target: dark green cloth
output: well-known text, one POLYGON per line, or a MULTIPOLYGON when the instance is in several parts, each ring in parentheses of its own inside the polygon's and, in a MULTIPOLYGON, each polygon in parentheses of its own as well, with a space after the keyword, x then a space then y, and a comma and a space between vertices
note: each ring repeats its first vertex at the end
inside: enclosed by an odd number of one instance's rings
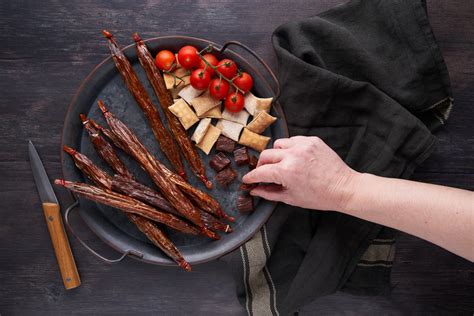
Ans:
MULTIPOLYGON (((452 97, 448 72, 428 21, 424 2, 419 0, 363 0, 349 2, 319 15, 280 26, 273 34, 273 42, 279 66, 279 75, 282 91, 279 101, 283 107, 291 135, 315 135, 320 137, 332 148, 355 170, 388 177, 409 178, 416 167, 428 157, 434 148, 435 139, 431 131, 445 123, 452 105, 452 97)), ((267 312, 286 314, 294 312, 300 307, 322 296, 343 289, 356 294, 376 294, 389 288, 389 276, 393 255, 393 241, 391 233, 378 225, 336 212, 320 212, 279 204, 274 213, 259 234, 252 240, 227 258, 234 271, 239 299, 250 314, 258 315, 267 312)))

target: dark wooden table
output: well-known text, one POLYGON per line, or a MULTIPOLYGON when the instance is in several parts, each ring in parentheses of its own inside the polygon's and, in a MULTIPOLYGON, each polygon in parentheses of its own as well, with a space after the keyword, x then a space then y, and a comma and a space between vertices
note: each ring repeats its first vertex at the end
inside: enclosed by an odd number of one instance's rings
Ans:
MULTIPOLYGON (((67 106, 80 83, 93 67, 107 56, 108 52, 100 31, 105 27, 116 34, 120 43, 131 43, 131 33, 138 30, 144 38, 175 34, 198 36, 219 42, 231 39, 238 40, 254 48, 275 68, 276 64, 270 40, 271 32, 282 23, 318 13, 342 2, 338 0, 302 1, 281 1, 271 4, 224 1, 207 2, 203 1, 108 1, 36 1, 2 0, 0 6, 0 200, 0 314, 63 314, 71 312, 86 313, 222 314, 239 315, 244 313, 234 294, 234 282, 222 261, 196 266, 190 274, 175 269, 148 265, 129 258, 117 265, 107 265, 98 261, 75 241, 71 241, 83 282, 80 288, 67 292, 63 289, 33 180, 27 155, 27 140, 31 139, 36 144, 51 178, 61 176, 59 155, 61 131, 67 106)), ((464 313, 471 316, 474 311, 474 265, 422 240, 400 233, 396 260, 393 270, 393 290, 389 296, 366 298, 338 294, 324 298, 304 308, 301 314, 345 314, 464 313)), ((474 5, 471 0, 457 1, 428 0, 431 22, 449 68, 455 97, 455 107, 447 126, 437 134, 440 140, 436 151, 415 174, 417 180, 469 189, 474 189, 474 32, 474 5)), ((77 215, 75 219, 78 231, 93 247, 110 256, 117 255, 94 237, 77 215)), ((62 189, 57 191, 64 206, 72 200, 62 189)))

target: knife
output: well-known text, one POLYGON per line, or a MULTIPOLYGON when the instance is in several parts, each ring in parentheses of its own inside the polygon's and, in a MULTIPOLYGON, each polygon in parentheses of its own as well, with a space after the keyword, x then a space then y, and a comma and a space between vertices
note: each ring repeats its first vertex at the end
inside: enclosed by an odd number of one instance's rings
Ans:
POLYGON ((59 204, 53 189, 47 175, 42 162, 32 142, 28 142, 28 150, 30 162, 32 169, 34 178, 42 204, 43 209, 52 243, 60 270, 64 285, 67 290, 78 287, 81 283, 80 279, 64 228, 59 204))

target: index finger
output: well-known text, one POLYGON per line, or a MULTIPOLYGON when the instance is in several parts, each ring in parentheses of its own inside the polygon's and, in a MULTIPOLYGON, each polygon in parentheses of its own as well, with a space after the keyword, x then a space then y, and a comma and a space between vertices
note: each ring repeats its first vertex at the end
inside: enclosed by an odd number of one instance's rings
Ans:
POLYGON ((274 164, 279 162, 283 159, 285 154, 283 149, 266 149, 261 153, 259 158, 258 159, 257 167, 259 167, 266 164, 274 164))
POLYGON ((283 149, 290 148, 293 144, 293 140, 289 138, 280 138, 275 141, 273 145, 273 148, 278 149, 283 149))
POLYGON ((246 174, 241 180, 245 183, 269 183, 282 184, 280 176, 278 170, 278 164, 268 164, 260 166, 246 174))

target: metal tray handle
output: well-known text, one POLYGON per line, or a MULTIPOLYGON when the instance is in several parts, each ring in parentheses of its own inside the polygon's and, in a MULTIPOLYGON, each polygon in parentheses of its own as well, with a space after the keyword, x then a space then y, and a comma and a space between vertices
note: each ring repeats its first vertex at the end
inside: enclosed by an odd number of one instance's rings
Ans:
POLYGON ((118 263, 128 256, 131 255, 141 258, 143 257, 143 253, 135 250, 128 250, 123 253, 120 258, 114 259, 109 259, 105 257, 98 253, 94 250, 84 241, 76 234, 69 221, 69 215, 71 211, 79 206, 79 200, 74 197, 75 202, 68 207, 65 212, 64 216, 66 225, 68 229, 71 233, 82 245, 86 249, 91 253, 97 258, 107 263, 111 264, 118 263))
MULTIPOLYGON (((222 47, 218 50, 219 53, 223 53, 229 46, 234 45, 239 47, 245 50, 261 63, 262 65, 270 75, 271 77, 274 82, 274 89, 271 89, 274 94, 273 101, 274 102, 279 98, 281 89, 280 90, 280 85, 279 81, 276 76, 266 62, 254 51, 247 46, 237 41, 229 41, 225 43, 224 43, 222 47)), ((260 73, 257 74, 261 77, 260 73)))

